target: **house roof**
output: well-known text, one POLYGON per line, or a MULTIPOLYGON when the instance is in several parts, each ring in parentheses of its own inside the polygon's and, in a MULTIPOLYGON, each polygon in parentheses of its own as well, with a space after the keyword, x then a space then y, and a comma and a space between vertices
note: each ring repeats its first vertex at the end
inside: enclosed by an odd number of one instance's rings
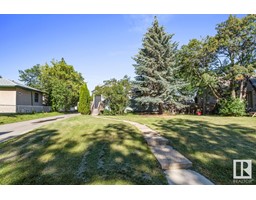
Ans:
POLYGON ((15 81, 6 79, 4 78, 0 78, 0 88, 11 87, 18 87, 29 90, 40 92, 42 92, 41 90, 27 86, 19 83, 15 81))
POLYGON ((250 80, 253 85, 256 86, 256 78, 251 78, 250 80))

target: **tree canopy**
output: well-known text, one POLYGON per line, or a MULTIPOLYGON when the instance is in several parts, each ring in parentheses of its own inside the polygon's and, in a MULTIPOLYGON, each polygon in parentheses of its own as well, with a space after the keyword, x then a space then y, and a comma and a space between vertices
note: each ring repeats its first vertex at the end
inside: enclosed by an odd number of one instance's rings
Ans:
POLYGON ((256 65, 256 15, 248 15, 240 19, 235 16, 231 15, 226 21, 216 25, 216 35, 211 37, 208 36, 202 40, 192 39, 187 45, 183 45, 179 52, 179 60, 182 70, 184 76, 189 79, 191 84, 199 89, 208 88, 212 95, 216 97, 217 100, 230 97, 245 100, 248 79, 255 75, 256 65))
POLYGON ((176 55, 177 51, 177 43, 172 41, 173 35, 165 32, 164 27, 159 25, 157 18, 155 17, 152 27, 149 28, 143 39, 142 46, 138 53, 134 58, 136 64, 134 64, 136 76, 133 85, 133 89, 136 93, 135 101, 137 102, 137 105, 142 105, 146 109, 152 106, 158 107, 158 112, 162 113, 164 109, 180 108, 184 106, 184 102, 187 96, 182 93, 186 91, 182 89, 188 84, 179 76, 179 67, 177 64, 177 59, 176 55))
POLYGON ((45 92, 47 99, 47 104, 52 106, 52 110, 68 110, 72 107, 77 105, 79 98, 79 92, 80 88, 84 83, 84 79, 80 73, 76 71, 72 65, 67 64, 62 57, 61 61, 57 61, 53 60, 50 64, 40 65, 33 66, 32 68, 24 70, 25 71, 20 71, 20 80, 24 82, 28 85, 34 87, 41 89, 45 92))
POLYGON ((226 21, 221 23, 216 26, 217 33, 215 37, 217 43, 217 49, 216 53, 219 61, 216 71, 222 80, 229 84, 228 94, 233 98, 240 98, 240 100, 245 99, 246 93, 246 89, 245 84, 252 75, 255 75, 256 63, 256 15, 248 15, 240 19, 235 16, 231 15, 226 21), (237 87, 240 88, 239 92, 235 92, 237 87))
MULTIPOLYGON (((135 80, 131 82, 127 76, 120 80, 114 79, 106 80, 102 86, 95 86, 94 95, 103 95, 113 114, 122 114, 125 108, 129 103, 130 98, 134 99, 137 106, 148 112, 150 107, 156 108, 160 114, 165 110, 172 110, 184 108, 186 103, 195 95, 214 96, 217 102, 224 102, 223 99, 229 99, 221 105, 228 105, 229 103, 236 108, 244 108, 243 103, 246 99, 247 89, 247 85, 251 78, 256 76, 256 15, 254 14, 239 18, 231 14, 227 20, 216 25, 216 34, 212 36, 206 36, 200 39, 192 39, 185 45, 178 49, 178 44, 173 41, 173 35, 166 32, 163 26, 160 25, 156 17, 144 36, 142 42, 142 46, 133 58, 135 62, 134 67, 136 75, 135 80)), ((53 60, 50 64, 40 65, 36 65, 29 69, 23 70, 19 70, 20 80, 29 86, 44 90, 48 95, 48 103, 52 106, 53 110, 58 110, 62 109, 67 110, 71 107, 76 105, 78 101, 80 88, 84 84, 84 80, 80 72, 75 71, 73 66, 66 63, 64 59, 60 61, 53 60)), ((84 93, 82 88, 80 94, 84 93)), ((84 95, 80 98, 85 99, 84 95)))
POLYGON ((109 80, 105 80, 103 85, 101 86, 96 86, 94 91, 94 95, 103 95, 105 102, 109 107, 111 115, 112 114, 123 114, 125 110, 129 103, 129 98, 130 100, 129 94, 131 90, 131 86, 130 79, 128 76, 124 76, 122 79, 118 80, 114 78, 109 80))
POLYGON ((40 81, 41 76, 41 72, 42 70, 40 65, 38 64, 36 65, 35 65, 31 68, 23 70, 19 70, 19 80, 23 82, 28 86, 33 87, 38 89, 42 89, 41 80, 40 81))

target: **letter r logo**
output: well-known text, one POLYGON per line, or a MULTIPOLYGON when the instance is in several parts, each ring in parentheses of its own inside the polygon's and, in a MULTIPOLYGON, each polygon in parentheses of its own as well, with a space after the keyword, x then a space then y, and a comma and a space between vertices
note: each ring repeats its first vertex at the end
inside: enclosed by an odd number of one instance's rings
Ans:
POLYGON ((236 179, 251 179, 252 177, 252 161, 250 160, 233 160, 233 178, 236 179))

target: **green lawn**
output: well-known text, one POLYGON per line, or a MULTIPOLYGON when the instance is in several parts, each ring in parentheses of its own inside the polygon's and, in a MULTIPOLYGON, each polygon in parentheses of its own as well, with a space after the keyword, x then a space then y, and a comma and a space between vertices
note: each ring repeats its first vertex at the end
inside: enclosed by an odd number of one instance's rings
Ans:
POLYGON ((31 120, 41 118, 54 116, 61 115, 64 113, 54 112, 50 112, 48 113, 42 113, 26 114, 0 114, 0 125, 12 123, 17 122, 31 120))
POLYGON ((134 128, 128 124, 94 118, 90 116, 78 116, 72 118, 50 124, 32 132, 4 143, 0 143, 0 184, 168 184, 160 167, 160 166, 148 147, 142 135, 134 128))
POLYGON ((138 122, 147 125, 161 133, 165 137, 169 139, 172 146, 192 161, 194 169, 207 177, 216 184, 235 184, 233 181, 233 159, 251 159, 253 162, 253 178, 252 182, 247 182, 247 184, 256 184, 256 117, 228 117, 206 116, 193 116, 189 115, 169 116, 164 116, 160 117, 156 116, 126 115, 128 116, 118 116, 117 119, 125 119, 138 122))

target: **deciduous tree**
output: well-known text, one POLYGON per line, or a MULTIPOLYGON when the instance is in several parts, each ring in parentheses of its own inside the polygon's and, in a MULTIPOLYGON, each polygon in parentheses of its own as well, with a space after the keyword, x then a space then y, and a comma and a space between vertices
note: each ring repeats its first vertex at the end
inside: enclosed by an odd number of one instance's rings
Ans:
POLYGON ((23 70, 19 70, 19 80, 23 82, 28 86, 33 87, 38 89, 42 89, 42 83, 40 79, 41 77, 41 73, 42 67, 38 64, 36 65, 35 65, 31 68, 23 70))
POLYGON ((219 58, 220 63, 218 67, 218 75, 229 84, 229 93, 232 98, 240 98, 240 100, 244 100, 246 96, 246 85, 248 80, 251 76, 255 75, 256 65, 256 15, 248 15, 240 19, 235 16, 231 15, 226 21, 219 24, 216 26, 217 33, 215 37, 218 43, 217 54, 219 58), (238 87, 240 92, 236 92, 238 87))
POLYGON ((20 80, 24 82, 27 86, 35 87, 44 91, 46 95, 47 104, 51 106, 53 110, 64 110, 66 111, 73 107, 77 105, 79 98, 79 93, 80 87, 84 84, 84 80, 81 73, 77 72, 72 65, 67 64, 62 57, 61 61, 57 61, 53 60, 50 64, 41 65, 37 65, 23 71, 20 70, 20 80))
POLYGON ((113 79, 108 80, 104 81, 104 85, 95 87, 94 94, 101 95, 103 95, 105 99, 106 104, 109 106, 111 114, 123 114, 125 110, 129 103, 129 94, 131 90, 131 86, 130 79, 128 76, 123 76, 125 77, 119 80, 113 78, 113 79))

